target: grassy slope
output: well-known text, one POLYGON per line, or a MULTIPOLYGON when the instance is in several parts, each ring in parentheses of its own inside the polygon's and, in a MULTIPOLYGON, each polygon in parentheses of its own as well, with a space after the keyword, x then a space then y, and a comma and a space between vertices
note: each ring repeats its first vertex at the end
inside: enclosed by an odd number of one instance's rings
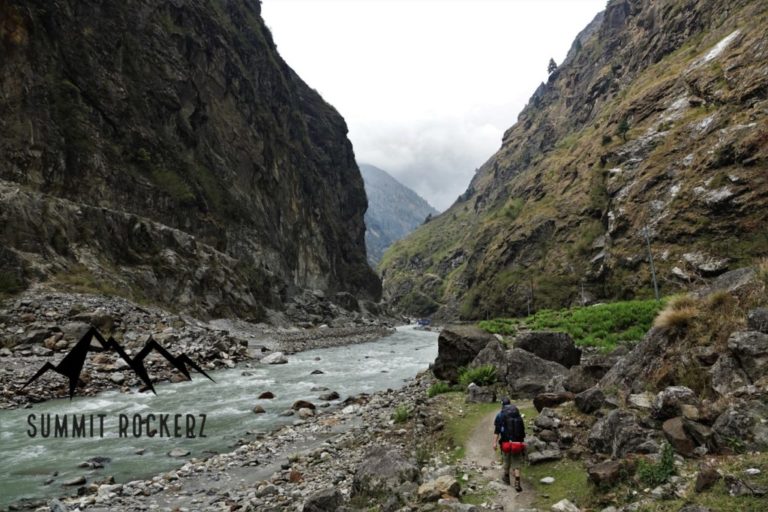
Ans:
MULTIPOLYGON (((762 35, 760 24, 766 21, 766 11, 752 2, 711 32, 687 39, 678 49, 646 68, 600 105, 598 117, 562 136, 549 152, 536 154, 523 172, 511 173, 503 183, 496 183, 491 175, 517 165, 520 151, 503 147, 481 171, 473 184, 479 191, 388 250, 381 264, 387 291, 399 302, 399 291, 408 283, 415 283, 413 294, 425 294, 452 314, 471 320, 523 311, 529 280, 536 290, 536 308, 554 308, 573 303, 578 296, 580 280, 587 277, 587 291, 605 298, 649 297, 651 293, 649 268, 642 259, 633 269, 616 262, 638 259, 643 247, 638 231, 649 219, 649 203, 656 200, 667 204, 663 214, 659 214, 653 250, 658 255, 670 250, 671 257, 656 261, 667 293, 679 289, 680 284, 666 278, 682 252, 697 248, 730 257, 737 265, 751 262, 753 256, 768 253, 768 237, 758 231, 755 222, 764 215, 754 208, 751 215, 730 219, 727 211, 711 212, 697 202, 696 186, 715 191, 733 171, 754 185, 747 195, 756 201, 764 201, 765 178, 757 171, 763 164, 749 167, 725 160, 717 165, 706 162, 709 148, 718 146, 719 129, 692 141, 691 127, 712 115, 718 129, 750 123, 750 112, 738 102, 739 89, 733 87, 717 58, 697 71, 720 102, 685 109, 681 118, 665 122, 663 109, 670 101, 687 93, 680 79, 687 67, 737 26, 753 41, 762 35), (630 142, 651 133, 663 133, 659 144, 652 148, 638 169, 612 175, 609 170, 624 165, 613 161, 625 142, 616 133, 618 122, 630 116, 627 138, 630 142), (620 211, 627 228, 616 236, 610 250, 611 270, 595 278, 590 260, 600 252, 591 245, 606 230, 608 210, 620 211), (622 201, 610 197, 608 189, 616 190, 636 180, 641 186, 628 186, 622 201), (554 233, 538 238, 534 230, 547 222, 554 222, 554 233), (691 167, 678 166, 689 153, 697 155, 691 167), (673 183, 681 184, 680 192, 670 200, 668 190, 673 183), (438 285, 420 286, 427 277, 438 285), (668 175, 670 167, 676 168, 673 182, 668 175), (455 258, 462 251, 466 257, 455 258)), ((535 119, 564 117, 563 105, 557 103, 535 119)), ((749 138, 768 136, 768 123, 759 120, 749 138)), ((599 54, 598 40, 584 45, 583 52, 599 54)), ((521 128, 512 128, 513 135, 521 135, 521 128)), ((405 310, 413 300, 404 300, 405 310)), ((609 65, 604 76, 610 77, 609 65)))

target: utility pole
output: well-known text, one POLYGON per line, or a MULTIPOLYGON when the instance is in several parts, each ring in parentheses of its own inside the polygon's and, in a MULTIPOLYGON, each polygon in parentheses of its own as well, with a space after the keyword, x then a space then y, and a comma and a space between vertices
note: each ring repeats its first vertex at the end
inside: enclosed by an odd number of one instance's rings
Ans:
POLYGON ((645 239, 648 256, 652 277, 655 295, 656 300, 659 301, 660 300, 657 280, 655 270, 654 262, 651 250, 650 239, 648 233, 648 228, 647 223, 643 230, 643 232, 645 239))

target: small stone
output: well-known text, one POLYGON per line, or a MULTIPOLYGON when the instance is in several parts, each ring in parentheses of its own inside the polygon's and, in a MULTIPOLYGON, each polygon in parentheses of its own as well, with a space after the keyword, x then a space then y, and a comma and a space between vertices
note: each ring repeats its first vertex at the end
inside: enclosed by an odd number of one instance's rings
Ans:
POLYGON ((86 478, 83 476, 79 476, 63 481, 62 484, 64 486, 73 486, 82 485, 86 483, 86 478))
POLYGON ((553 512, 580 512, 580 509, 570 501, 566 499, 564 499, 552 505, 551 510, 553 512))
POLYGON ((178 458, 188 456, 190 453, 190 451, 182 448, 175 448, 173 449, 167 453, 168 456, 178 458))
POLYGON ((292 408, 292 409, 296 410, 304 408, 315 410, 316 406, 310 402, 305 400, 298 400, 293 403, 292 408))
POLYGON ((321 375, 325 373, 321 370, 317 369, 311 372, 310 375, 321 375))
POLYGON ((749 476, 755 476, 761 474, 761 470, 757 468, 749 468, 745 470, 744 469, 744 473, 749 476))
POLYGON ((264 408, 260 405, 256 405, 252 410, 253 413, 257 414, 261 414, 266 412, 264 408))
POLYGON ((110 376, 111 383, 112 382, 116 384, 121 385, 125 382, 125 378, 124 374, 120 373, 115 373, 110 376))
POLYGON ((274 399, 275 397, 275 395, 270 391, 265 391, 258 396, 259 399, 274 399))
POLYGON ((288 361, 284 354, 281 352, 277 352, 270 354, 261 359, 261 363, 274 365, 279 364, 286 364, 288 361))
POLYGON ((540 483, 547 485, 550 485, 554 483, 555 482, 555 478, 551 477, 547 476, 549 477, 544 477, 540 479, 540 483))
POLYGON ((708 465, 702 465, 697 476, 695 484, 695 492, 700 493, 714 486, 721 477, 720 473, 713 467, 708 465))
POLYGON ((320 401, 321 400, 328 401, 336 400, 340 398, 339 392, 333 391, 332 392, 324 393, 319 396, 320 401))

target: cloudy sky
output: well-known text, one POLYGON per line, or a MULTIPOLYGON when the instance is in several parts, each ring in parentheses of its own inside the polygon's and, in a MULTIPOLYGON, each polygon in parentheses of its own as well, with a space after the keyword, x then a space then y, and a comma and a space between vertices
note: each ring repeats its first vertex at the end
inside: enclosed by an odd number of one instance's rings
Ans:
POLYGON ((562 62, 574 38, 605 5, 607 0, 263 0, 263 17, 272 31, 279 52, 297 73, 341 113, 347 122, 358 162, 372 164, 387 171, 443 211, 466 189, 474 171, 499 148, 502 134, 511 125, 539 83, 546 79, 549 58, 562 62))

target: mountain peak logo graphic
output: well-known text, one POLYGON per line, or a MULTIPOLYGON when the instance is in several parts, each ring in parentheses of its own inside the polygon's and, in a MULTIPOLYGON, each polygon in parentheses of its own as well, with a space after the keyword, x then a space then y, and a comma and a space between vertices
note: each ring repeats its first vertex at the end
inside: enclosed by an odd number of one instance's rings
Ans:
POLYGON ((69 398, 73 397, 88 352, 103 352, 114 351, 120 356, 152 392, 156 393, 144 364, 144 359, 154 350, 161 354, 170 364, 190 380, 191 378, 187 365, 213 382, 213 379, 199 366, 185 354, 174 356, 150 336, 143 348, 133 357, 129 356, 121 345, 111 337, 107 340, 99 333, 97 329, 91 326, 74 347, 56 366, 47 361, 24 385, 21 389, 25 388, 49 370, 54 371, 69 379, 69 398), (91 342, 95 338, 102 347, 91 346, 91 342))

